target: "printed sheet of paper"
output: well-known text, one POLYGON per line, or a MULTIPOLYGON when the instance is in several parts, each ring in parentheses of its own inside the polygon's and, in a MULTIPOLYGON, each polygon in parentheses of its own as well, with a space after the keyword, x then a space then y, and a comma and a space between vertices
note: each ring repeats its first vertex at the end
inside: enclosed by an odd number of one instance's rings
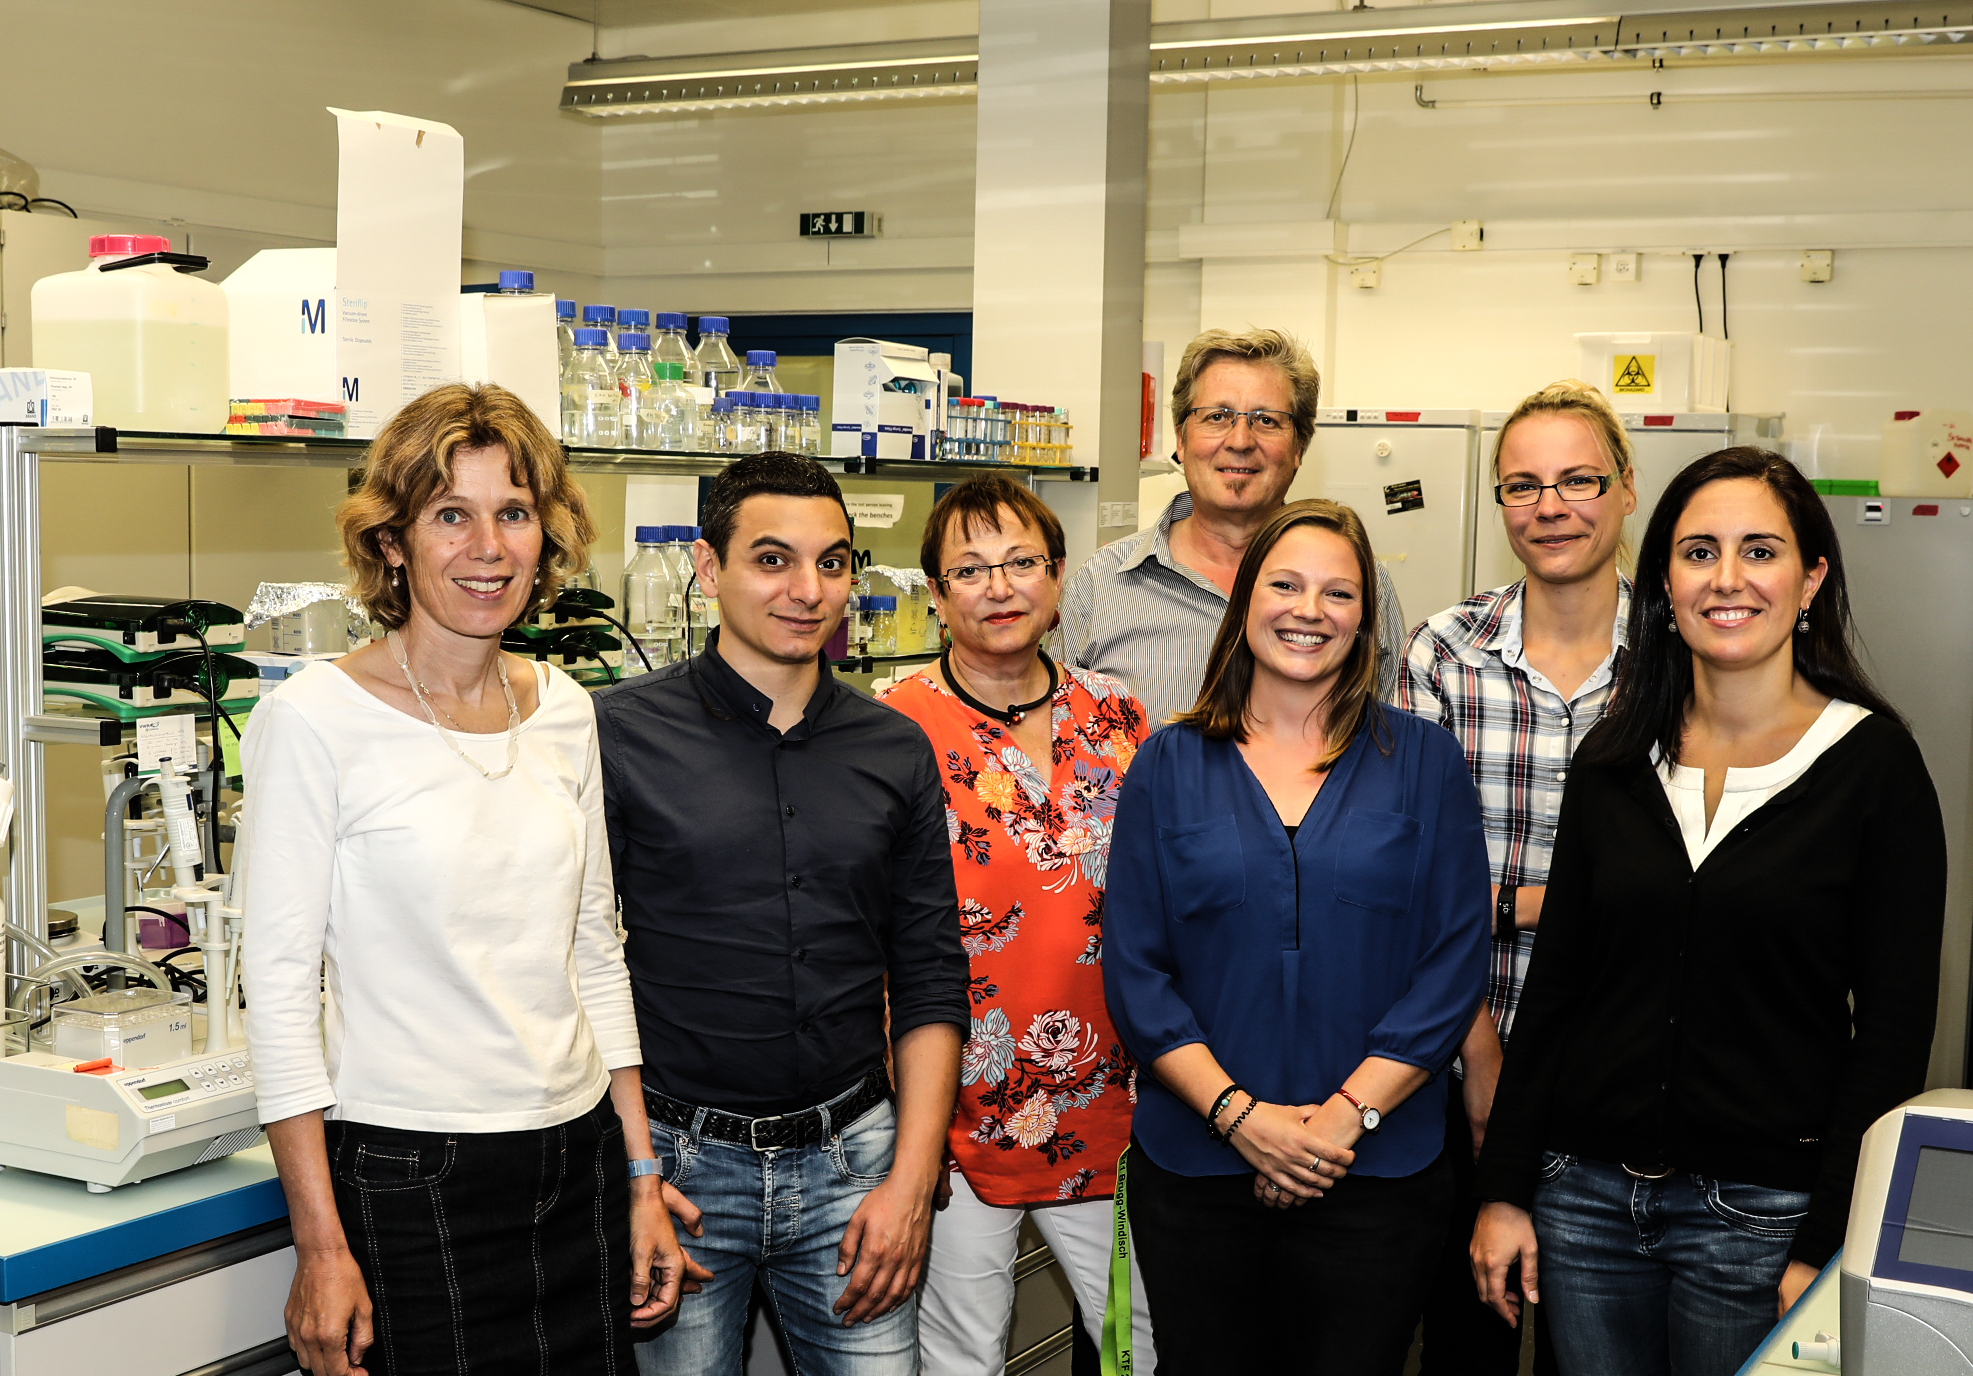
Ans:
POLYGON ((337 365, 351 438, 370 438, 400 406, 431 387, 460 377, 459 291, 463 197, 463 138, 447 124, 378 111, 354 112, 331 108, 340 128, 337 227, 337 365))

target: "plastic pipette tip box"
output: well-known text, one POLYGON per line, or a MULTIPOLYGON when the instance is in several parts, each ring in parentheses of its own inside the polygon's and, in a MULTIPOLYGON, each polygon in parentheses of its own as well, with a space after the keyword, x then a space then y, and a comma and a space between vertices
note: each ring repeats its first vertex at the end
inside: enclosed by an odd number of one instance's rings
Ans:
POLYGON ((292 398, 234 398, 229 400, 229 407, 233 412, 247 411, 268 412, 303 417, 346 419, 347 409, 343 403, 314 401, 292 398))

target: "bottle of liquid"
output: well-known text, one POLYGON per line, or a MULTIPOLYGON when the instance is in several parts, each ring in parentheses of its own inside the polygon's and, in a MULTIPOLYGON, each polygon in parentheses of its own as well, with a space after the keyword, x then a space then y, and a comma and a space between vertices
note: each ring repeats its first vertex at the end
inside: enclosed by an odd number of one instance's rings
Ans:
POLYGON ((574 350, 573 336, 576 306, 574 300, 556 299, 558 367, 565 372, 574 350))
POLYGON ((683 383, 681 365, 675 362, 660 361, 653 364, 654 382, 645 400, 651 414, 649 430, 653 438, 645 446, 674 451, 694 452, 701 448, 701 426, 698 403, 683 383))
POLYGON ((732 453, 730 430, 732 406, 728 397, 718 397, 704 411, 704 423, 703 446, 707 452, 732 453))
MULTIPOLYGON (((617 313, 616 326, 619 335, 624 331, 631 331, 649 334, 650 311, 638 308, 620 308, 617 313)), ((621 339, 618 346, 621 350, 621 339)))
POLYGON ((616 315, 616 307, 608 305, 588 305, 580 309, 583 327, 600 328, 605 332, 605 352, 613 366, 617 351, 614 339, 616 315))
POLYGON ((756 393, 759 404, 763 450, 792 451, 792 445, 789 440, 790 425, 787 404, 790 399, 786 394, 775 392, 756 393))
POLYGON ((584 327, 574 330, 574 351, 562 384, 562 412, 566 443, 581 447, 617 448, 622 446, 622 419, 621 396, 615 374, 604 350, 607 332, 601 328, 584 327))
POLYGON ((896 596, 874 595, 866 599, 869 628, 868 654, 875 657, 895 657, 898 653, 898 617, 896 596))
POLYGON ((500 270, 497 277, 498 293, 502 295, 532 295, 534 291, 534 275, 531 271, 519 270, 500 270))
POLYGON ((651 371, 648 334, 636 331, 624 331, 617 336, 620 351, 615 371, 620 392, 623 424, 623 445, 628 448, 646 449, 662 447, 658 438, 655 415, 649 413, 649 399, 655 386, 651 371))
POLYGON ((699 320, 700 340, 694 359, 697 376, 693 379, 696 384, 713 388, 716 396, 739 386, 740 366, 728 343, 729 321, 727 317, 703 316, 699 320))
POLYGON ((680 554, 682 566, 688 589, 687 603, 691 620, 691 653, 695 655, 703 653, 709 632, 719 624, 718 601, 706 596, 697 580, 692 555, 694 543, 701 538, 702 528, 695 526, 679 527, 681 537, 680 554))
POLYGON ((800 408, 799 412, 800 454, 819 458, 823 450, 819 412, 819 395, 802 395, 797 398, 800 408))
MULTIPOLYGON (((637 550, 623 577, 623 619, 637 645, 641 647, 655 669, 673 661, 672 648, 676 633, 674 597, 678 591, 668 541, 672 526, 638 526, 635 532, 637 550)), ((642 661, 632 652, 625 657, 625 675, 642 672, 642 661)))
POLYGON ((761 392, 778 393, 782 390, 775 372, 777 356, 773 350, 749 350, 746 355, 746 370, 737 386, 741 389, 761 392))
POLYGON ((656 329, 653 335, 652 354, 653 364, 674 363, 680 366, 679 378, 683 381, 696 381, 692 376, 695 360, 685 335, 687 317, 683 313, 671 312, 658 312, 655 317, 656 329))
POLYGON ((731 423, 734 452, 743 454, 760 452, 759 415, 754 392, 734 390, 726 393, 724 398, 731 403, 731 423))
MULTIPOLYGON (((41 277, 31 288, 34 368, 82 371, 92 375, 94 422, 135 430, 184 433, 218 433, 225 427, 229 408, 229 306, 224 289, 195 275, 205 261, 189 272, 162 261, 127 266, 131 260, 172 251, 171 241, 163 236, 111 234, 90 238, 88 267, 41 277)), ((18 298, 9 310, 23 309, 18 298)))

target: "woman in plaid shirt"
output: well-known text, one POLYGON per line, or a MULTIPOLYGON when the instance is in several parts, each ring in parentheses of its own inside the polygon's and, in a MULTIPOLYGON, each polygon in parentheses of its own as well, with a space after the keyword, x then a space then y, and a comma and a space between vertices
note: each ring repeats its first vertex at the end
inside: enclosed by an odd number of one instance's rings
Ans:
POLYGON ((1448 728, 1465 750, 1480 799, 1494 887, 1495 928, 1484 1005, 1462 1047, 1463 1094, 1448 1097, 1448 1155, 1457 1175, 1461 1201, 1425 1318, 1423 1376, 1517 1372, 1520 1338, 1475 1297, 1466 1249, 1479 1203, 1471 1195, 1472 1176, 1540 917, 1554 832, 1571 754, 1604 712, 1621 660, 1631 587, 1618 568, 1624 518, 1636 508, 1631 449, 1622 423, 1602 395, 1584 382, 1559 381, 1524 399, 1499 430, 1493 460, 1496 500, 1511 545, 1527 576, 1506 587, 1482 592, 1430 618, 1410 636, 1397 694, 1399 706, 1448 728))

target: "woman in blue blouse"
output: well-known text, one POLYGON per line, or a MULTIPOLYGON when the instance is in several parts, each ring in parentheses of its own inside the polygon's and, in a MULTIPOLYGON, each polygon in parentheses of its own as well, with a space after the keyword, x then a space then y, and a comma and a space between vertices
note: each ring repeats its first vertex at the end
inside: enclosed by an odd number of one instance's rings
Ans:
POLYGON ((1125 781, 1115 822, 1103 958, 1107 1001, 1123 1038, 1152 1076, 1141 1077, 1127 1184, 1129 1221, 1145 1284, 1162 1376, 1238 1370, 1395 1375, 1401 1371, 1448 1220, 1453 1190, 1443 1151, 1443 1077, 1482 994, 1489 925, 1489 877, 1477 800, 1459 745, 1444 729, 1376 702, 1373 551, 1354 511, 1329 501, 1290 503, 1258 531, 1244 555, 1195 708, 1145 743, 1125 781))

